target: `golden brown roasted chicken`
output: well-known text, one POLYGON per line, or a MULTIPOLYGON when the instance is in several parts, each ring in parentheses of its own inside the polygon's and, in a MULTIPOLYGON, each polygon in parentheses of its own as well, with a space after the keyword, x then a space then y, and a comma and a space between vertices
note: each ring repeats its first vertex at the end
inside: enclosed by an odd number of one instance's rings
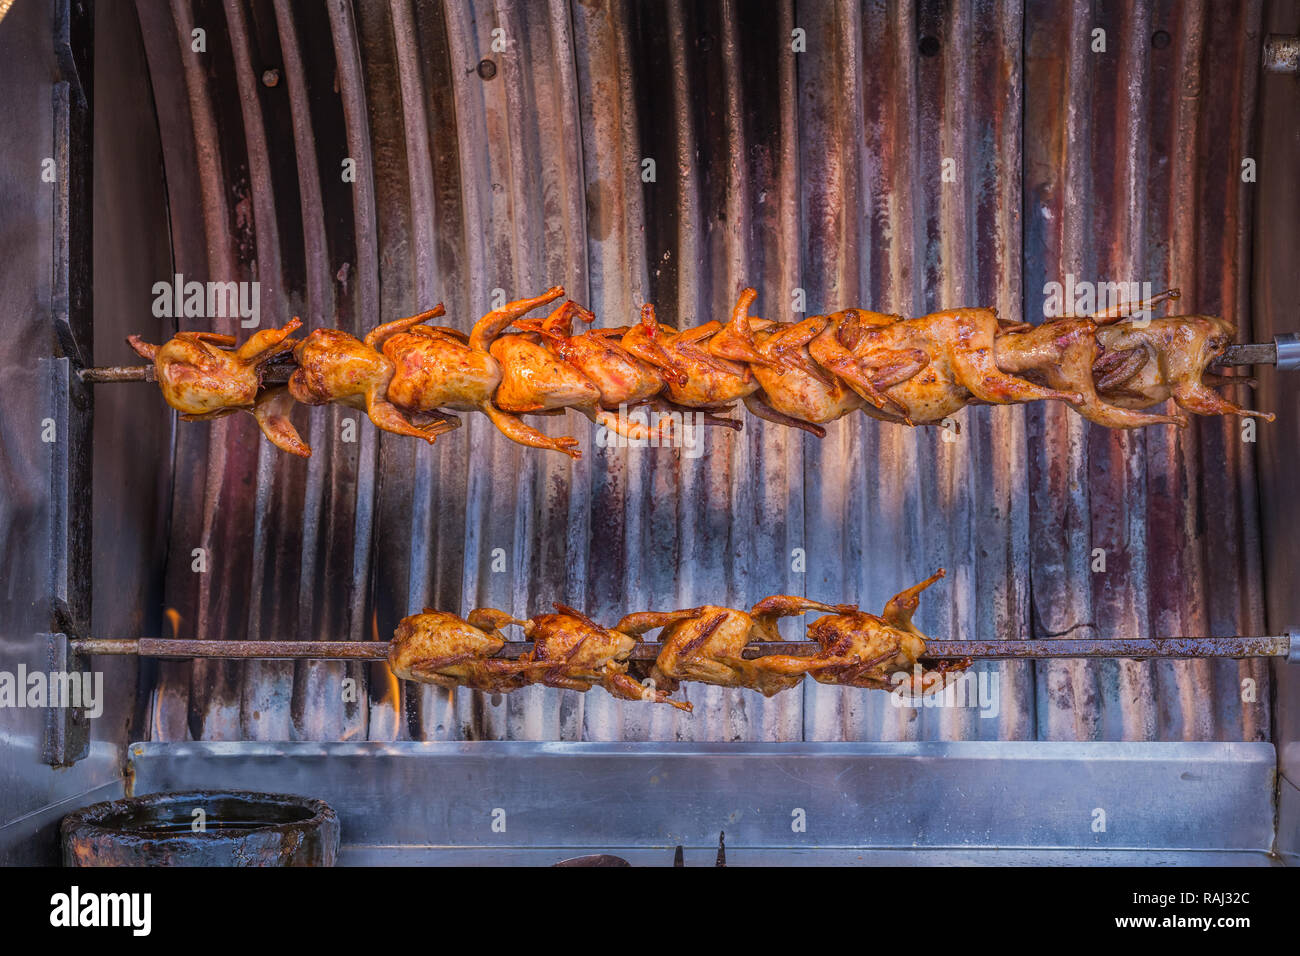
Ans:
POLYGON ((664 629, 661 635, 662 648, 650 673, 655 687, 671 692, 677 689, 681 681, 695 681, 717 686, 753 689, 769 697, 798 685, 803 679, 803 672, 791 673, 779 667, 769 667, 764 656, 751 661, 743 658, 744 649, 754 642, 782 640, 776 625, 779 618, 817 610, 843 612, 857 610, 853 605, 829 605, 795 596, 780 595, 767 598, 754 607, 751 613, 724 607, 710 606, 665 613, 647 612, 628 615, 618 625, 618 631, 640 635, 658 628, 664 629))
POLYGON ((292 349, 296 343, 288 336, 302 325, 296 317, 280 328, 259 331, 236 349, 234 336, 208 332, 181 332, 161 346, 151 344, 132 334, 127 341, 137 353, 153 362, 157 380, 165 401, 180 412, 184 421, 212 420, 239 411, 252 412, 266 437, 279 448, 302 457, 310 456, 310 449, 300 438, 287 417, 291 402, 283 388, 260 391, 266 365, 276 357, 292 349))
POLYGON ((390 645, 388 659, 394 674, 401 679, 435 684, 448 688, 460 686, 492 693, 507 693, 533 683, 544 667, 529 660, 494 658, 506 644, 499 628, 513 619, 490 609, 475 609, 466 621, 454 615, 426 608, 423 613, 404 618, 399 624, 390 645))
POLYGON ((498 334, 526 313, 563 295, 563 289, 557 286, 536 297, 514 301, 482 317, 468 336, 454 329, 421 324, 444 313, 441 304, 430 312, 382 325, 367 335, 366 345, 382 351, 395 368, 387 393, 391 402, 411 414, 432 415, 445 408, 460 411, 482 411, 505 436, 522 445, 556 450, 578 458, 576 438, 551 438, 501 408, 495 400, 503 380, 502 366, 489 350, 498 334))
POLYGON ((995 340, 1003 329, 992 309, 955 309, 907 320, 882 322, 880 314, 851 310, 830 316, 828 325, 810 344, 810 352, 819 364, 844 380, 884 418, 909 424, 938 424, 972 400, 989 404, 1011 404, 1042 400, 1082 401, 1080 394, 1041 387, 1000 370, 995 359, 995 340))
POLYGON ((348 333, 338 329, 316 329, 296 345, 295 352, 298 367, 289 378, 288 389, 293 398, 302 404, 315 405, 337 403, 364 410, 372 422, 384 431, 421 438, 431 443, 439 436, 460 426, 459 420, 434 410, 415 420, 388 399, 388 388, 395 371, 393 363, 382 354, 348 333))
POLYGON ((1172 398, 1180 409, 1200 415, 1229 415, 1259 417, 1271 422, 1275 415, 1242 407, 1213 391, 1213 386, 1253 384, 1251 379, 1213 374, 1207 369, 1235 341, 1236 327, 1220 317, 1194 315, 1153 319, 1147 323, 1123 322, 1099 329, 1097 335, 1104 352, 1093 367, 1098 393, 1107 403, 1129 409, 1147 408, 1172 398))
POLYGON ((665 703, 682 710, 691 711, 691 703, 670 699, 670 692, 644 685, 628 675, 628 658, 638 642, 636 637, 617 629, 604 628, 580 612, 559 603, 553 605, 557 613, 513 621, 522 627, 527 637, 535 642, 533 652, 525 657, 535 663, 549 665, 541 672, 540 681, 548 686, 585 692, 598 685, 618 699, 665 703))
POLYGON ((763 665, 775 673, 792 676, 808 674, 820 683, 879 689, 893 689, 904 686, 916 695, 935 688, 936 677, 970 666, 969 660, 954 664, 944 661, 934 668, 922 667, 918 675, 916 666, 924 655, 926 638, 912 623, 911 618, 918 605, 920 593, 945 575, 944 569, 939 569, 934 575, 891 598, 880 616, 853 609, 819 618, 807 627, 807 636, 821 647, 815 656, 774 655, 763 658, 763 665))

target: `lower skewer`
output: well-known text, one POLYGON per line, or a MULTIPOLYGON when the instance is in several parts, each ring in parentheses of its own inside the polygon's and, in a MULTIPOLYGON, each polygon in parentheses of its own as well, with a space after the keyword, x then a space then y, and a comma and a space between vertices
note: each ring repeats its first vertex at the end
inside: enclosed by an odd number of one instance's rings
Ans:
MULTIPOLYGON (((999 660, 1078 658, 1174 659, 1284 657, 1290 653, 1290 638, 1286 636, 1235 637, 1189 637, 1142 639, 928 641, 924 659, 990 659, 999 660)), ((389 646, 385 641, 223 641, 140 638, 136 639, 89 639, 72 641, 73 649, 83 654, 126 655, 155 658, 386 660, 389 646)), ((745 658, 774 654, 813 656, 820 646, 811 641, 755 643, 746 649, 745 658)), ((632 651, 631 660, 656 660, 663 645, 656 643, 639 643, 632 651)), ((533 650, 532 642, 509 642, 497 657, 516 658, 533 650)))

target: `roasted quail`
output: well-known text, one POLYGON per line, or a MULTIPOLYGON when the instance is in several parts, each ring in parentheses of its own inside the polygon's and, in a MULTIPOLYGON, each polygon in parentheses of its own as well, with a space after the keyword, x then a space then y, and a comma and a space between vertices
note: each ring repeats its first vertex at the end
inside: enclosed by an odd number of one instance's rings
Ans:
MULTIPOLYGON (((545 319, 526 319, 527 312, 564 296, 560 287, 487 313, 469 333, 425 323, 443 314, 442 308, 379 326, 362 342, 340 330, 315 330, 299 343, 286 338, 298 323, 260 333, 235 351, 232 338, 212 333, 182 333, 160 348, 130 338, 135 350, 154 360, 164 398, 188 418, 212 418, 238 410, 252 411, 270 441, 297 455, 311 454, 289 422, 290 403, 340 402, 364 409, 381 429, 432 440, 460 423, 445 411, 482 411, 512 441, 580 458, 575 437, 548 437, 518 416, 560 414, 569 407, 627 438, 664 444, 688 409, 704 413, 704 423, 739 428, 742 422, 725 415, 740 400, 757 417, 823 436, 823 425, 857 410, 884 421, 913 425, 943 423, 963 405, 1063 400, 1087 419, 1112 428, 1187 423, 1183 415, 1140 412, 1172 397, 1182 410, 1201 414, 1272 415, 1243 408, 1215 393, 1213 387, 1253 382, 1207 371, 1233 340, 1235 328, 1223 319, 1197 315, 1144 321, 1121 319, 1128 305, 1090 315, 1053 318, 1037 326, 1000 321, 992 309, 955 309, 912 319, 855 308, 787 323, 750 316, 756 292, 745 288, 725 325, 715 320, 681 331, 659 323, 649 303, 635 326, 573 334, 573 318, 591 322, 593 315, 573 302, 562 303, 545 319), (259 390, 265 362, 291 347, 298 362, 287 391, 259 390)), ((1139 305, 1145 308, 1178 294, 1173 289, 1139 305)))
POLYGON ((747 661, 742 657, 745 648, 755 641, 781 641, 775 622, 781 617, 796 615, 812 610, 842 613, 857 610, 853 605, 829 605, 793 596, 772 596, 757 604, 750 613, 726 607, 706 606, 683 611, 660 613, 650 612, 627 615, 618 624, 618 631, 639 635, 663 627, 661 651, 651 671, 651 677, 656 687, 673 692, 681 681, 695 681, 723 687, 749 688, 770 697, 801 682, 804 674, 767 666, 767 657, 747 661))
POLYGON ((1253 384, 1251 379, 1208 373, 1208 368, 1235 341, 1235 325, 1219 317, 1194 315, 1153 319, 1146 323, 1127 321, 1099 329, 1096 337, 1105 351, 1093 366, 1099 395, 1110 404, 1131 409, 1147 408, 1172 398, 1180 409, 1199 415, 1229 415, 1259 417, 1272 422, 1274 414, 1244 408, 1219 395, 1212 386, 1253 384))
POLYGON ((688 712, 693 708, 690 703, 671 699, 669 691, 643 685, 627 674, 627 659, 638 642, 636 637, 617 629, 604 628, 576 610, 558 603, 553 605, 557 613, 539 616, 520 623, 528 637, 534 641, 533 661, 552 665, 542 674, 541 682, 549 686, 584 692, 598 684, 615 697, 627 700, 642 700, 667 704, 688 712))
POLYGON ((502 367, 489 350, 498 334, 526 313, 563 295, 563 288, 556 287, 539 296, 511 302, 481 318, 469 336, 454 329, 421 324, 443 314, 442 305, 424 314, 384 324, 367 335, 366 345, 382 351, 395 368, 388 390, 389 400, 411 414, 436 415, 443 409, 483 412, 504 435, 521 445, 556 450, 578 458, 576 438, 551 438, 499 407, 495 400, 503 380, 502 367))
POLYGON ((529 685, 545 667, 530 661, 494 658, 506 643, 498 628, 513 620, 490 609, 477 609, 470 614, 468 621, 451 614, 426 608, 423 613, 404 618, 398 625, 389 649, 389 663, 395 675, 401 679, 430 683, 449 688, 461 686, 492 693, 506 693, 529 685))
POLYGON ((1008 332, 998 338, 996 343, 997 363, 1004 370, 1044 382, 1048 387, 1077 392, 1081 400, 1068 402, 1072 408, 1087 420, 1110 428, 1132 428, 1161 423, 1183 426, 1187 421, 1180 415, 1147 414, 1109 402, 1099 395, 1094 378, 1094 367, 1104 352, 1098 336, 1106 326, 1135 311, 1146 310, 1167 299, 1179 297, 1178 290, 1168 290, 1144 302, 1120 306, 1085 317, 1066 316, 1049 320, 1036 327, 1008 332))
MULTIPOLYGON (((745 406, 752 414, 769 421, 801 428, 823 438, 826 432, 820 425, 836 420, 863 406, 866 402, 839 378, 825 370, 813 360, 808 345, 827 328, 831 320, 824 316, 815 316, 796 323, 779 323, 749 317, 748 311, 757 294, 754 289, 745 289, 727 326, 709 341, 709 352, 720 358, 748 362, 760 389, 744 397, 745 406)), ((873 384, 878 388, 895 383, 892 378, 873 377, 873 384)))
POLYGON ((279 448, 302 457, 310 456, 310 449, 301 440, 288 419, 289 402, 282 389, 259 393, 266 365, 277 356, 293 349, 296 342, 288 336, 302 325, 296 317, 280 328, 259 331, 236 349, 234 336, 208 332, 181 332, 161 346, 150 344, 133 334, 127 341, 137 353, 153 362, 157 380, 165 401, 180 412, 184 421, 212 420, 240 410, 254 414, 264 434, 279 448))
POLYGON ((418 423, 389 400, 388 388, 395 371, 393 363, 381 353, 348 333, 337 329, 316 329, 296 345, 295 352, 298 366, 289 379, 289 392, 296 401, 309 405, 338 403, 364 410, 372 422, 384 431, 421 438, 431 443, 440 435, 460 426, 459 420, 435 410, 424 416, 425 421, 418 423))
MULTIPOLYGON (((920 593, 946 574, 941 568, 934 575, 892 597, 879 617, 855 608, 819 618, 807 627, 807 636, 821 647, 813 657, 773 655, 762 659, 765 666, 776 673, 792 676, 808 674, 820 683, 879 689, 894 689, 905 685, 913 695, 930 690, 943 674, 963 669, 971 664, 969 660, 953 664, 943 662, 935 668, 915 667, 924 654, 926 637, 912 624, 911 617, 918 605, 920 593)), ((754 610, 762 609, 763 601, 754 610)))
POLYGON ((821 365, 842 378, 886 418, 910 424, 937 424, 973 400, 990 404, 1011 404, 1042 400, 1082 401, 1080 393, 1042 387, 1002 371, 995 361, 995 342, 1002 328, 992 309, 957 309, 935 313, 916 319, 879 323, 875 314, 856 310, 832 315, 826 328, 810 344, 810 353, 821 365))

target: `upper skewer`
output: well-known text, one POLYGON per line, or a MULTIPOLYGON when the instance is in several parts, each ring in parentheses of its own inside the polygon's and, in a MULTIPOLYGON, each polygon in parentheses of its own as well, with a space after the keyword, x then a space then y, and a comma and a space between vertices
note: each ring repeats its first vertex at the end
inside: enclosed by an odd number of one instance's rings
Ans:
MULTIPOLYGON (((82 381, 91 384, 131 382, 156 382, 156 371, 153 365, 124 365, 91 367, 83 369, 78 373, 82 381)), ((1278 365, 1279 342, 1269 343, 1249 343, 1229 346, 1222 356, 1212 364, 1221 366, 1278 365)), ((262 379, 267 384, 285 384, 295 367, 291 359, 283 362, 274 362, 267 365, 262 379)), ((1293 367, 1287 363, 1286 368, 1293 367)))

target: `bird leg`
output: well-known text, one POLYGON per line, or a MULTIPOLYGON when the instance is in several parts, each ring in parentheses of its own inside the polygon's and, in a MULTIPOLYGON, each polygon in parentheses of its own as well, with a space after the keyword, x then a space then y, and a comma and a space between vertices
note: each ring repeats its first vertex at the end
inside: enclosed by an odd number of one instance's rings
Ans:
POLYGON ((691 712, 694 706, 688 702, 673 700, 669 691, 650 687, 637 681, 611 663, 607 664, 600 682, 603 688, 614 697, 620 699, 668 704, 680 710, 691 712))
POLYGON ((1150 312, 1154 306, 1166 301, 1180 298, 1181 293, 1179 289, 1173 288, 1159 293, 1149 299, 1140 301, 1136 303, 1125 303, 1117 305, 1105 310, 1101 310, 1087 317, 1101 325, 1109 324, 1119 319, 1127 317, 1140 312, 1150 312))
POLYGON ((793 595, 775 595, 765 598, 753 606, 750 613, 755 622, 754 635, 755 640, 782 641, 777 625, 780 618, 788 616, 795 616, 815 610, 841 614, 854 612, 858 609, 856 605, 832 605, 793 595))
POLYGON ((771 334, 765 344, 769 351, 775 355, 779 364, 790 370, 802 372, 814 378, 827 388, 834 388, 838 383, 804 352, 810 342, 823 332, 830 321, 826 316, 813 316, 783 328, 771 334))
POLYGON ((1201 415, 1223 415, 1228 414, 1243 417, 1258 417, 1270 422, 1274 421, 1276 416, 1272 413, 1247 409, 1233 403, 1199 381, 1182 381, 1174 387, 1172 396, 1178 405, 1188 411, 1201 415))
POLYGON ((639 638, 649 632, 681 621, 699 618, 703 612, 703 608, 698 607, 668 612, 637 612, 624 616, 613 629, 639 638))
POLYGON ((945 569, 941 568, 927 579, 897 594, 889 600, 882 613, 882 617, 889 625, 927 640, 926 636, 913 625, 911 618, 919 604, 919 594, 946 575, 945 569))
POLYGON ((553 438, 544 434, 513 415, 502 411, 490 400, 483 403, 482 410, 497 428, 509 439, 524 446, 558 451, 576 460, 582 458, 582 453, 577 447, 579 443, 576 438, 565 436, 553 438))
POLYGON ((296 456, 306 458, 312 455, 311 449, 299 434, 289 418, 294 401, 286 386, 279 386, 274 388, 266 389, 259 394, 251 411, 265 437, 278 448, 296 456))
POLYGON ((445 315, 445 308, 441 302, 432 309, 413 316, 397 319, 381 325, 370 331, 364 338, 364 343, 371 348, 379 350, 384 342, 392 335, 409 330, 416 326, 423 324, 430 319, 445 315))
POLYGON ((421 438, 433 444, 438 436, 454 430, 461 426, 460 418, 438 412, 425 413, 433 420, 428 424, 417 427, 406 413, 380 396, 386 392, 388 381, 381 383, 377 383, 367 392, 365 405, 368 416, 375 426, 391 433, 421 438))
POLYGON ((526 634, 531 630, 531 621, 524 619, 518 619, 503 611, 492 608, 474 608, 466 618, 466 623, 505 643, 505 638, 500 629, 510 625, 519 625, 524 629, 526 634))
POLYGON ((741 293, 729 321, 724 327, 711 322, 708 326, 717 326, 708 346, 709 353, 718 358, 751 363, 774 368, 779 367, 779 363, 762 355, 756 348, 749 313, 757 294, 753 288, 746 288, 741 293))
POLYGON ((488 313, 476 323, 470 335, 469 346, 475 350, 487 351, 492 341, 512 323, 533 309, 559 298, 564 295, 564 287, 557 286, 536 297, 518 300, 508 303, 502 308, 488 313))
POLYGON ((993 348, 961 349, 954 348, 951 360, 958 382, 980 400, 993 404, 1007 404, 1029 402, 1039 400, 1058 400, 1073 404, 1081 404, 1083 396, 1076 391, 1064 391, 1038 386, 1026 380, 1003 372, 997 365, 993 348))

